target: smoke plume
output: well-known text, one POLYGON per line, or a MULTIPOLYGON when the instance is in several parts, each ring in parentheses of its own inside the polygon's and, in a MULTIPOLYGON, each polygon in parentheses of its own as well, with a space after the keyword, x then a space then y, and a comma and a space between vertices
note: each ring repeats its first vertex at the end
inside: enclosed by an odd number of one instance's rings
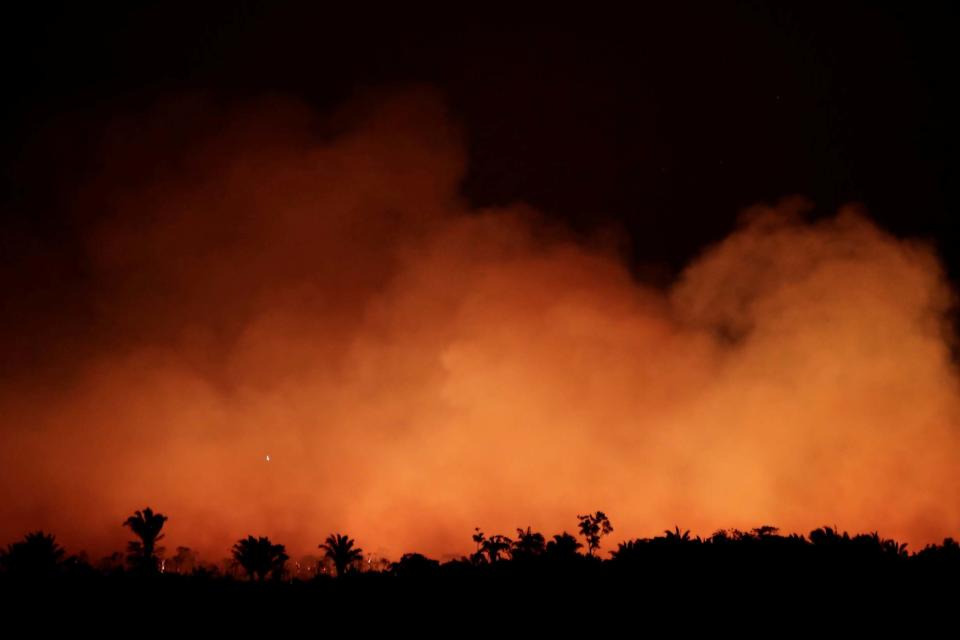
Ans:
POLYGON ((811 223, 799 198, 747 210, 735 232, 703 252, 667 289, 637 282, 613 243, 573 235, 528 206, 475 209, 457 191, 466 170, 465 140, 436 94, 419 90, 386 99, 361 100, 331 116, 281 99, 239 108, 186 99, 112 125, 92 161, 100 167, 75 197, 85 317, 58 317, 57 329, 73 338, 53 344, 60 374, 25 370, 4 382, 0 402, 0 537, 9 542, 36 528, 52 529, 70 549, 103 553, 122 547, 125 516, 147 505, 168 515, 166 546, 189 545, 215 561, 241 536, 266 534, 295 553, 308 553, 332 531, 347 532, 366 550, 393 556, 412 549, 439 556, 470 551, 473 526, 508 534, 527 524, 548 534, 576 528, 576 514, 601 509, 611 516, 617 539, 652 535, 675 524, 707 535, 717 528, 771 525, 802 533, 824 524, 900 538, 917 547, 960 532, 960 406, 948 317, 955 299, 931 247, 886 233, 853 207, 811 223))

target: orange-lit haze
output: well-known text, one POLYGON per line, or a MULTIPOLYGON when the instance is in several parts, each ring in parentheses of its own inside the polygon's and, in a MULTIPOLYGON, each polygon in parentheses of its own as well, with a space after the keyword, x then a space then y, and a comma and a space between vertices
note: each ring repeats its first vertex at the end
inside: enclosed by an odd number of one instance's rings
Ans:
POLYGON ((676 524, 707 535, 717 528, 774 525, 800 533, 825 524, 904 539, 914 548, 960 533, 960 398, 947 317, 954 297, 932 249, 922 243, 894 238, 853 209, 810 223, 799 198, 746 211, 738 230, 691 262, 667 289, 633 279, 612 233, 584 241, 525 205, 476 210, 457 191, 466 170, 465 139, 437 96, 426 90, 358 102, 331 116, 280 100, 233 110, 189 99, 111 126, 95 161, 101 168, 75 198, 86 229, 83 263, 99 331, 64 355, 65 374, 49 379, 29 373, 3 383, 0 399, 0 540, 6 543, 37 527, 53 531, 71 551, 88 549, 93 557, 124 548, 126 515, 147 505, 168 515, 166 548, 187 544, 217 562, 242 535, 268 535, 295 554, 310 553, 333 530, 350 533, 364 549, 393 557, 412 549, 436 556, 470 551, 473 526, 506 535, 527 524, 548 534, 576 529, 576 514, 603 509, 616 529, 604 549, 627 537, 650 536, 676 524))

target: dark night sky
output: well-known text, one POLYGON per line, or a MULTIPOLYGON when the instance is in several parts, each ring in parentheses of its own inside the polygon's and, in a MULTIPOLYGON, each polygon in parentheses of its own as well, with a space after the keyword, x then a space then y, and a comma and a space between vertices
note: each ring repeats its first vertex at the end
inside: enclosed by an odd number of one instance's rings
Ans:
POLYGON ((8 89, 2 111, 2 199, 4 268, 21 284, 43 278, 24 266, 30 254, 68 255, 73 234, 63 201, 91 170, 85 153, 98 124, 174 93, 198 90, 229 98, 276 92, 298 96, 323 109, 365 89, 425 82, 442 88, 467 129, 471 155, 464 191, 478 205, 524 200, 582 229, 613 222, 628 230, 636 264, 661 264, 645 274, 666 277, 704 246, 729 232, 741 207, 795 193, 811 198, 822 216, 848 201, 863 202, 872 217, 894 233, 935 240, 955 280, 960 274, 960 247, 956 238, 957 162, 953 120, 957 104, 950 94, 956 59, 955 16, 946 5, 798 4, 792 7, 745 3, 648 7, 626 13, 517 13, 482 5, 461 14, 373 10, 352 13, 280 3, 209 5, 150 3, 120 12, 105 8, 33 9, 4 19, 4 82, 8 89))

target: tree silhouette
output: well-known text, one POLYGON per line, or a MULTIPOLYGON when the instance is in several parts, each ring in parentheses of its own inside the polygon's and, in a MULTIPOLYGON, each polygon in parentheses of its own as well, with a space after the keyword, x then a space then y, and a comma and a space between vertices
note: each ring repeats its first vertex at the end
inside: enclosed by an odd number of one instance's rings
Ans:
POLYGON ((147 507, 142 512, 138 510, 124 522, 140 540, 129 542, 127 559, 132 568, 149 573, 153 573, 159 570, 158 556, 164 549, 156 547, 156 543, 164 537, 160 532, 167 518, 165 515, 153 512, 151 508, 147 507))
POLYGON ((618 544, 618 548, 610 553, 612 560, 616 562, 622 562, 635 561, 642 555, 644 548, 644 541, 640 540, 628 540, 618 544))
POLYGON ((329 535, 325 542, 317 546, 324 551, 326 557, 334 563, 338 577, 342 577, 353 563, 362 559, 363 555, 362 549, 358 548, 354 548, 355 541, 347 536, 335 533, 329 535))
POLYGON ((573 557, 578 555, 578 550, 583 546, 574 536, 567 532, 554 535, 552 540, 547 543, 546 548, 546 553, 551 556, 556 557, 573 557))
POLYGON ((867 534, 858 534, 851 539, 851 543, 858 548, 863 555, 870 555, 889 558, 900 558, 909 556, 906 543, 899 543, 895 540, 882 538, 877 531, 867 534))
POLYGON ((681 531, 678 526, 675 526, 675 531, 665 530, 664 532, 667 541, 678 543, 683 543, 690 542, 690 530, 681 531))
POLYGON ((765 525, 752 529, 753 535, 758 539, 764 539, 777 536, 779 532, 779 528, 771 525, 765 525))
POLYGON ((487 554, 489 562, 493 563, 499 560, 501 552, 505 553, 509 551, 513 543, 511 539, 502 535, 492 535, 481 543, 481 550, 487 554))
POLYGON ((470 556, 470 560, 475 564, 482 564, 486 562, 486 557, 483 551, 483 545, 486 539, 486 537, 479 527, 475 527, 475 532, 472 537, 472 540, 477 544, 475 553, 470 556))
POLYGON ((533 532, 529 526, 525 529, 517 528, 517 538, 514 542, 511 550, 511 554, 514 559, 523 559, 540 556, 545 552, 545 540, 543 535, 538 532, 533 532))
POLYGON ((817 547, 831 549, 843 544, 851 541, 847 531, 840 535, 836 526, 832 527, 825 526, 810 532, 809 537, 811 544, 817 547))
POLYGON ((55 540, 55 536, 51 534, 45 534, 42 530, 26 534, 24 540, 8 545, 6 551, 0 554, 0 563, 7 572, 19 578, 44 579, 51 577, 59 573, 63 569, 64 550, 55 540))
POLYGON ((198 553, 185 546, 177 546, 176 555, 172 558, 169 564, 173 573, 182 574, 187 574, 191 573, 198 563, 198 553))
POLYGON ((251 535, 244 539, 239 540, 232 549, 233 558, 247 573, 251 580, 255 579, 262 582, 269 573, 275 578, 279 578, 282 574, 285 564, 289 557, 285 552, 285 547, 281 544, 272 544, 268 537, 255 538, 251 535))
POLYGON ((882 546, 885 554, 890 557, 903 558, 910 556, 907 550, 907 543, 899 543, 895 540, 891 539, 886 539, 882 541, 882 546))
POLYGON ((406 578, 423 579, 436 575, 440 567, 440 562, 429 558, 419 553, 405 553, 398 562, 393 563, 389 565, 390 571, 395 575, 406 578))
POLYGON ((108 556, 104 557, 97 563, 97 567, 100 572, 107 575, 122 572, 124 568, 124 563, 125 559, 123 554, 119 551, 115 551, 108 556))
POLYGON ((580 533, 586 540, 588 547, 588 552, 590 556, 594 555, 596 550, 600 548, 600 540, 603 535, 607 535, 614 530, 607 516, 602 511, 598 511, 594 514, 580 515, 577 516, 580 521, 579 527, 580 533))

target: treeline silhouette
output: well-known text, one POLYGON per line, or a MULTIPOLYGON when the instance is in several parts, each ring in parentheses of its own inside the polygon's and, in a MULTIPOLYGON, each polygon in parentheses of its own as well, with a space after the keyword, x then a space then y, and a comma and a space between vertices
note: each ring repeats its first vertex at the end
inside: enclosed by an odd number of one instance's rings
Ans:
POLYGON ((828 525, 806 534, 783 534, 774 526, 762 526, 749 530, 719 530, 704 538, 676 526, 655 537, 630 539, 604 550, 604 543, 614 527, 602 511, 578 516, 577 536, 566 531, 548 536, 529 527, 516 529, 515 535, 487 534, 477 526, 472 535, 473 552, 444 562, 412 551, 393 561, 366 554, 349 535, 333 532, 317 545, 317 555, 291 561, 284 545, 252 535, 237 541, 228 557, 217 563, 205 562, 189 547, 179 547, 168 557, 159 543, 167 517, 148 508, 134 512, 123 524, 134 534, 125 554, 115 553, 94 563, 83 555, 68 555, 52 534, 37 530, 6 546, 0 554, 0 583, 8 594, 40 587, 70 600, 88 598, 119 602, 184 594, 190 602, 217 603, 323 603, 330 608, 361 602, 411 603, 414 597, 436 605, 490 600, 488 606, 496 608, 511 604, 511 598, 563 607, 596 608, 619 599, 635 603, 729 602, 748 593, 751 601, 816 602, 818 607, 870 596, 894 598, 930 592, 931 585, 946 585, 955 592, 960 576, 960 545, 952 537, 911 553, 906 545, 873 533, 851 535, 828 525))
POLYGON ((134 513, 122 523, 137 537, 128 543, 126 556, 116 553, 92 564, 84 554, 68 556, 53 534, 36 531, 0 550, 0 575, 7 580, 48 580, 66 576, 127 575, 138 577, 175 576, 264 582, 324 579, 372 574, 422 578, 439 577, 449 573, 463 574, 488 572, 504 565, 528 569, 606 567, 627 570, 667 567, 693 569, 700 565, 732 563, 742 567, 754 561, 782 569, 817 563, 879 568, 911 566, 960 566, 960 544, 951 537, 912 553, 904 543, 882 537, 876 532, 852 535, 826 525, 807 534, 781 535, 777 527, 761 526, 747 531, 722 529, 703 539, 677 527, 656 537, 632 539, 619 543, 606 559, 600 557, 601 542, 614 528, 604 512, 577 516, 579 538, 565 531, 548 538, 528 527, 517 529, 514 537, 501 534, 487 535, 478 527, 473 531, 474 553, 441 563, 416 552, 405 553, 395 562, 366 556, 350 536, 333 532, 317 547, 323 555, 292 563, 283 544, 275 544, 267 537, 249 536, 233 545, 230 559, 214 564, 201 562, 197 553, 181 545, 170 558, 164 558, 164 548, 158 546, 167 517, 147 507, 134 513))

